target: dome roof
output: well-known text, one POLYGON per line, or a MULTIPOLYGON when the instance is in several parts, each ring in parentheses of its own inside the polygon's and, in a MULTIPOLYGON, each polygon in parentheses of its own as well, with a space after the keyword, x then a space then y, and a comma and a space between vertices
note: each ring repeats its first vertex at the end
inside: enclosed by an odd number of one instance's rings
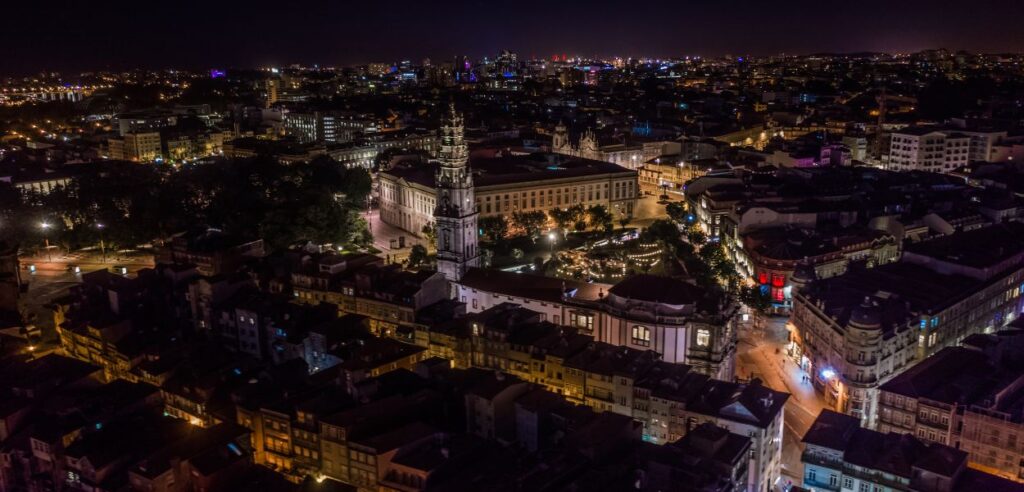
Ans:
POLYGON ((878 304, 870 296, 866 296, 861 304, 853 308, 850 317, 850 323, 860 328, 875 329, 880 328, 881 322, 881 310, 878 304))
POLYGON ((807 261, 802 261, 796 264, 791 280, 805 284, 809 283, 817 279, 816 271, 813 265, 807 261))

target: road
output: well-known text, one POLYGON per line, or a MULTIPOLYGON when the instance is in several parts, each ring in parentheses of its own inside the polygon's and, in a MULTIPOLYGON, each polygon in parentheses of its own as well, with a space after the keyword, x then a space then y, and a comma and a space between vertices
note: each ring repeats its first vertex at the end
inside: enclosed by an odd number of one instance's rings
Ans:
POLYGON ((28 291, 21 297, 28 324, 33 325, 40 330, 38 343, 35 348, 36 355, 41 356, 59 345, 53 320, 53 314, 50 305, 54 300, 66 294, 69 288, 81 282, 81 274, 117 265, 125 267, 128 275, 134 275, 140 269, 154 266, 152 255, 122 255, 114 253, 108 256, 105 263, 100 253, 87 251, 74 252, 69 255, 57 253, 51 251, 51 255, 26 255, 18 259, 23 268, 22 279, 28 283, 28 291), (80 274, 68 271, 71 265, 79 266, 80 274))
MULTIPOLYGON (((381 251, 380 255, 385 257, 389 262, 401 262, 408 259, 412 246, 418 244, 427 245, 425 240, 419 238, 406 231, 382 222, 379 216, 379 209, 374 209, 370 211, 362 214, 367 221, 373 236, 373 245, 381 251), (405 237, 405 247, 399 248, 391 248, 391 240, 398 241, 399 237, 405 237)), ((433 249, 428 246, 428 251, 433 249)))
POLYGON ((796 485, 801 483, 803 471, 800 459, 803 447, 800 441, 824 406, 822 399, 804 379, 807 374, 802 370, 786 355, 785 346, 788 341, 786 318, 770 317, 765 322, 764 330, 756 330, 749 328, 742 330, 737 365, 740 378, 759 377, 770 388, 791 394, 786 404, 784 420, 785 424, 782 457, 784 481, 789 480, 796 485))
MULTIPOLYGON (((628 227, 644 228, 648 226, 656 220, 668 217, 665 204, 658 203, 658 197, 654 195, 641 195, 637 201, 633 216, 631 221, 628 227)), ((678 198, 673 195, 673 199, 678 198)))

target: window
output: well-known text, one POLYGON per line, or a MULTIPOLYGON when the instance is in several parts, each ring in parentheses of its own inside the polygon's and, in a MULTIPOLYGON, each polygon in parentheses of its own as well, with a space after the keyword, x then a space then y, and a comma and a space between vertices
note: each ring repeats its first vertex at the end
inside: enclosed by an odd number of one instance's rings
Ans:
POLYGON ((852 490, 853 488, 853 479, 850 477, 844 477, 843 480, 843 488, 852 490))
POLYGON ((570 313, 570 325, 589 332, 593 330, 593 315, 585 313, 570 313))
POLYGON ((638 345, 645 346, 649 346, 651 341, 650 332, 649 328, 642 326, 638 325, 634 325, 632 329, 632 340, 633 344, 638 345))
POLYGON ((810 482, 816 482, 816 470, 812 468, 809 468, 807 474, 807 480, 810 482))
POLYGON ((710 345, 710 334, 709 330, 705 329, 697 329, 696 341, 697 345, 702 347, 706 347, 710 345))

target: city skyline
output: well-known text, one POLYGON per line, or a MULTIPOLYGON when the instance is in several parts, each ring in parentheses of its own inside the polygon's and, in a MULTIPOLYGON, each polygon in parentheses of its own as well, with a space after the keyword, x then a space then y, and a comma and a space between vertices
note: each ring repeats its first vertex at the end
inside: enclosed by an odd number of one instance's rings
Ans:
POLYGON ((7 7, 0 56, 0 491, 111 492, 619 491, 644 492, 1024 492, 1024 40, 1015 36, 1024 3, 784 1, 517 2, 194 2, 130 4, 119 0, 95 5, 61 1, 7 7))
POLYGON ((0 74, 9 76, 36 72, 144 68, 181 68, 266 66, 293 64, 337 66, 406 59, 446 59, 459 53, 477 57, 509 48, 528 58, 564 54, 600 57, 660 57, 878 52, 909 52, 932 48, 995 53, 1024 51, 1024 41, 1014 34, 1013 21, 1024 14, 1024 4, 993 0, 974 2, 970 17, 946 15, 958 6, 948 2, 905 1, 896 5, 875 1, 857 3, 792 1, 779 5, 748 1, 719 4, 708 2, 652 2, 630 5, 628 10, 613 2, 565 2, 555 5, 538 2, 494 5, 462 0, 442 4, 400 1, 385 5, 329 5, 325 2, 302 1, 283 9, 259 1, 243 5, 233 2, 206 5, 190 1, 172 8, 155 4, 129 10, 117 1, 83 10, 72 2, 44 11, 28 3, 8 7, 9 18, 23 19, 0 35, 7 52, 0 74))

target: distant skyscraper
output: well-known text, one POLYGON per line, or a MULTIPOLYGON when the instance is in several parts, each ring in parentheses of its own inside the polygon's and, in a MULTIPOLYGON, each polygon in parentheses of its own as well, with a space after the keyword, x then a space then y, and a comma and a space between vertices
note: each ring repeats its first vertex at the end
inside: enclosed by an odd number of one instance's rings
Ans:
POLYGON ((473 179, 468 167, 468 151, 464 139, 464 128, 462 116, 456 112, 452 103, 441 131, 441 148, 438 161, 440 165, 436 178, 437 205, 434 212, 437 235, 437 249, 438 269, 449 281, 458 281, 469 267, 479 266, 479 257, 477 233, 477 213, 473 179))

